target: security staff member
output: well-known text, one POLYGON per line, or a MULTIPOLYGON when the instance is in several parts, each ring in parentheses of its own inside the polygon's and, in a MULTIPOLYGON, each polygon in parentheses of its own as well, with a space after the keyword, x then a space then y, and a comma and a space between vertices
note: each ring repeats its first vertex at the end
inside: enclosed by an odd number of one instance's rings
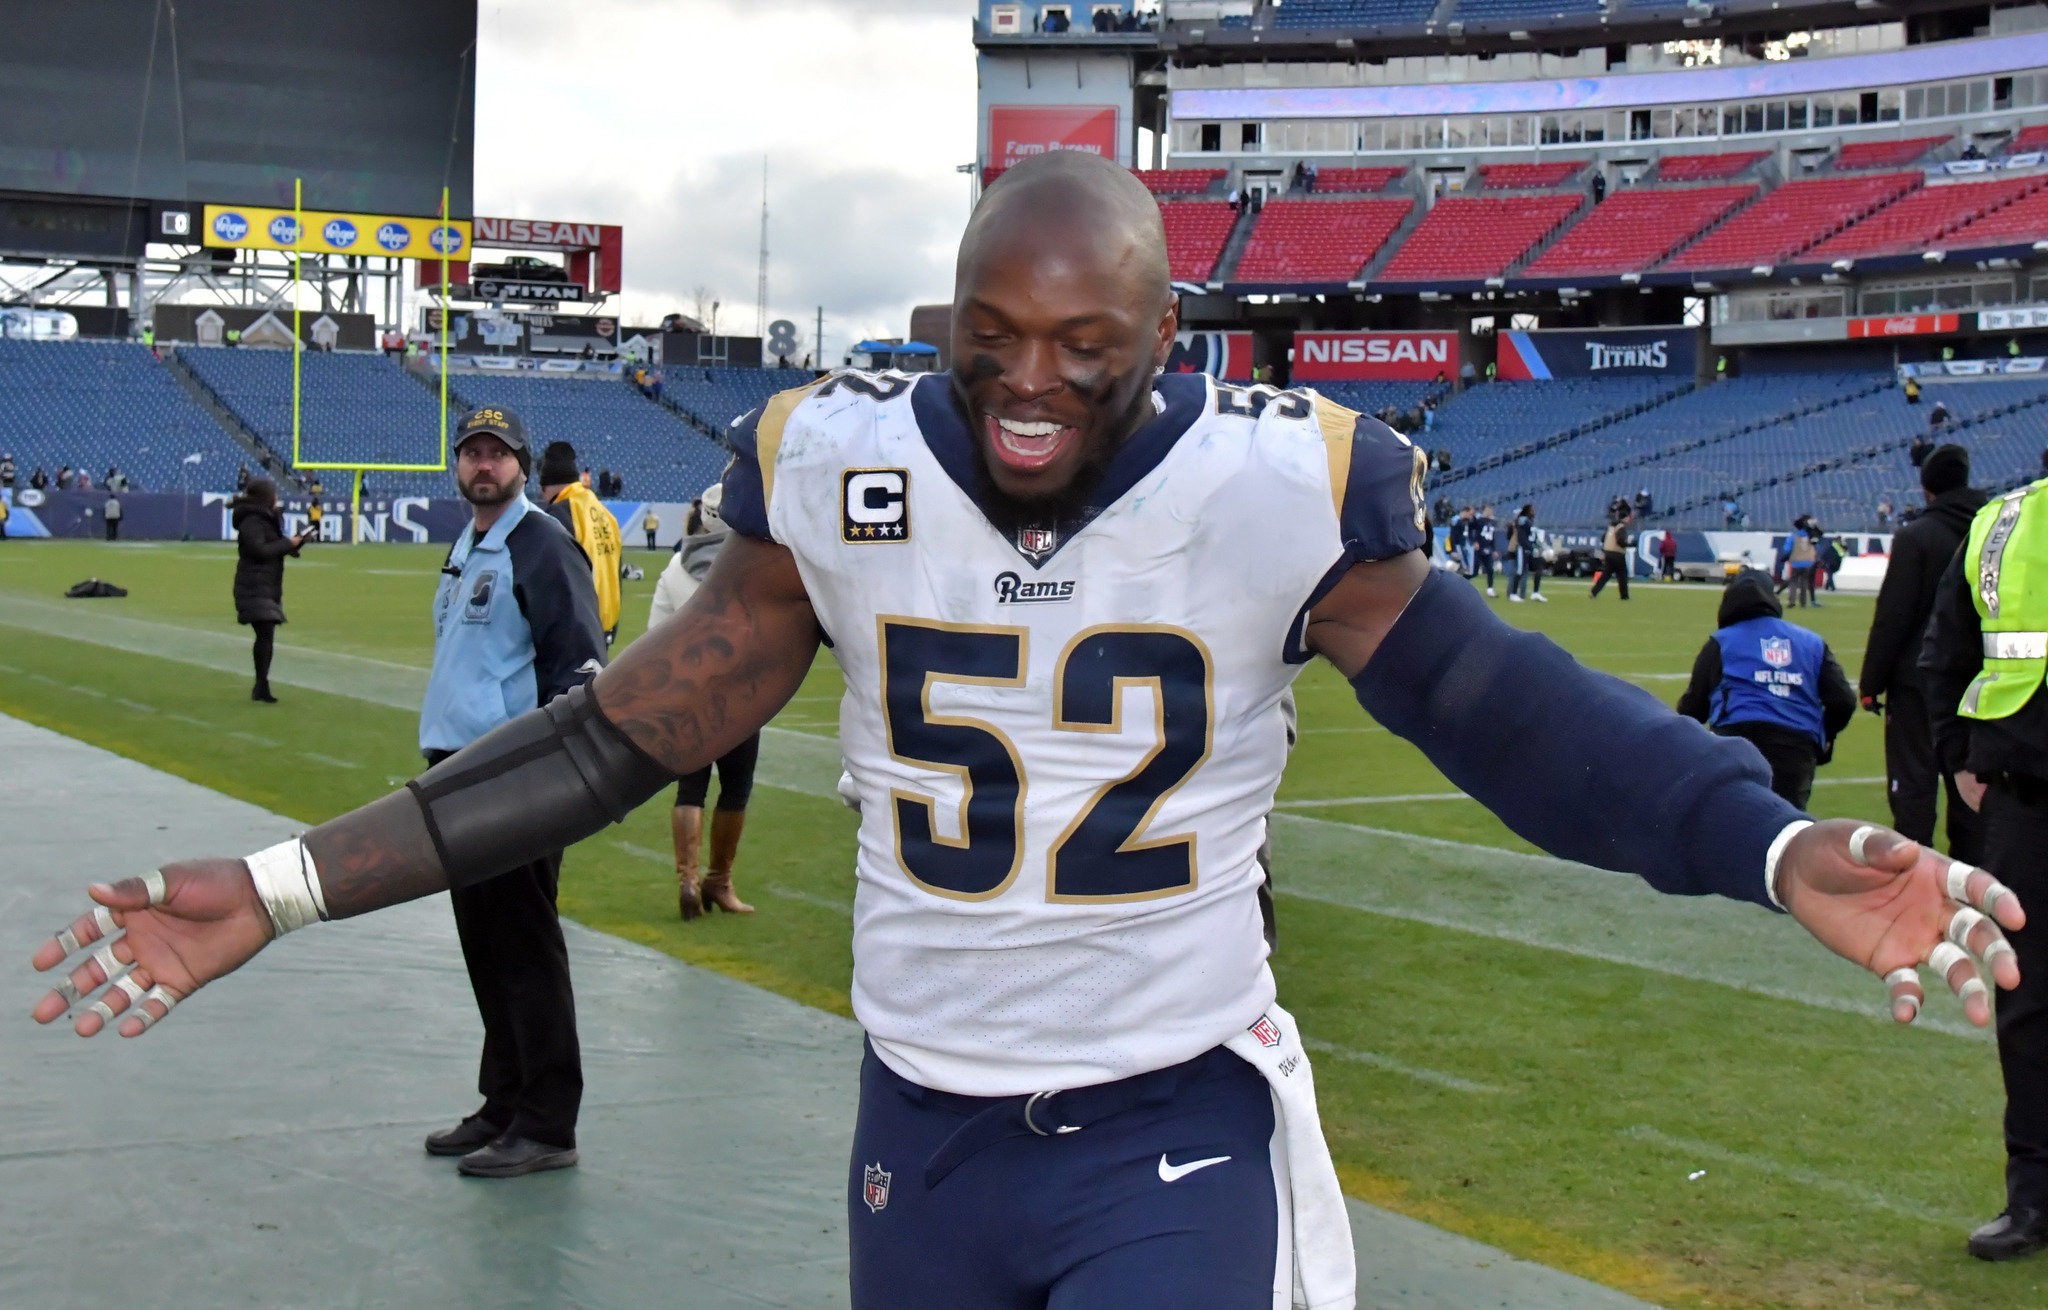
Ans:
POLYGON ((606 646, 615 638, 620 616, 620 581, 623 551, 622 533, 615 517, 583 481, 572 444, 554 440, 544 449, 541 462, 542 505, 569 531, 589 559, 606 646))
POLYGON ((1757 748, 1772 769, 1772 791, 1802 809, 1811 793, 1816 767, 1831 759, 1834 739, 1854 717, 1857 698, 1838 662, 1819 635, 1786 621, 1769 576, 1746 568, 1729 583, 1719 606, 1717 630, 1702 647, 1676 710, 1722 735, 1741 736, 1757 748))
MULTIPOLYGON (((1941 577, 1919 665, 1941 766, 1981 817, 1984 862, 2020 897, 2048 893, 2048 696, 2041 693, 2048 666, 2048 479, 1991 501, 1973 517, 1966 540, 1941 577)), ((2023 975, 2017 989, 1996 996, 1997 1039, 2007 1098, 2004 1121, 2007 1205, 2002 1215, 1970 1234, 1969 1252, 1984 1260, 2016 1259, 2048 1247, 2048 927, 2030 921, 2026 928, 2008 933, 2023 975)))
POLYGON ((1946 444, 1928 455, 1919 468, 1927 509, 1895 534, 1884 579, 1877 599, 1859 678, 1859 693, 1863 708, 1883 715, 1888 796, 1895 829, 1922 844, 1934 843, 1937 792, 1947 790, 1946 850, 1952 857, 1974 863, 1981 862, 1981 825, 1975 812, 1961 801, 1948 774, 1939 768, 1917 661, 1941 576, 1963 541, 1974 515, 1985 504, 1985 493, 1969 486, 1970 464, 1966 449, 1946 444))
MULTIPOLYGON (((589 562, 566 530, 524 497, 530 454, 522 421, 504 407, 485 406, 464 417, 456 432, 457 487, 473 509, 473 521, 449 550, 435 604, 435 654, 421 717, 419 746, 432 765, 502 725, 586 681, 603 666, 604 642, 589 562)), ((555 906, 561 855, 556 851, 499 877, 450 892, 455 921, 485 1032, 479 1079, 484 1104, 455 1127, 427 1137, 430 1154, 462 1156, 460 1171, 473 1176, 509 1177, 576 1164, 575 1127, 583 1085, 567 952, 555 906)))

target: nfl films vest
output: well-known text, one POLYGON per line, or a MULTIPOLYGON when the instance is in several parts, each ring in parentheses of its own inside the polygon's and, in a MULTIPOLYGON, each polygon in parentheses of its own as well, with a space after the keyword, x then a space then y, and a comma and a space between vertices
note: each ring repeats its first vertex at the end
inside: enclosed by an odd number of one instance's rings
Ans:
POLYGON ((1798 731, 1825 748, 1826 740, 1819 690, 1826 645, 1818 635, 1778 618, 1765 616, 1747 620, 1719 629, 1714 636, 1722 651, 1722 681, 1711 697, 1713 727, 1739 723, 1767 723, 1798 731))
POLYGON ((1983 668, 1964 694, 1958 713, 1979 720, 2003 719, 2017 712, 2029 701, 2048 674, 2048 495, 2048 479, 1990 501, 1973 518, 1966 546, 1973 601, 1980 617, 1983 635, 1983 668))

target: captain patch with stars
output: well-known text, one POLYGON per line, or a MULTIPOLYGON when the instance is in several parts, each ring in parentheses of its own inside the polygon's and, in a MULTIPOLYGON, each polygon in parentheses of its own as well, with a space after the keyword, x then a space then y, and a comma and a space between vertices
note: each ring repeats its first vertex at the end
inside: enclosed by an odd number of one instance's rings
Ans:
POLYGON ((849 544, 867 544, 908 541, 910 535, 908 493, 909 472, 901 468, 856 468, 842 472, 842 541, 849 544))

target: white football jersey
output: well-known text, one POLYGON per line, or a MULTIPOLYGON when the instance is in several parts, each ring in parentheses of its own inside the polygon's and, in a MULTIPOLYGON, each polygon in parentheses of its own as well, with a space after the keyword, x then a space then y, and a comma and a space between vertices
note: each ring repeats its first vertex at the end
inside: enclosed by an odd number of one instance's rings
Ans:
POLYGON ((975 440, 944 376, 846 373, 777 398, 737 426, 723 507, 733 528, 789 547, 845 679, 840 745, 860 800, 852 1005, 884 1062, 924 1086, 985 1097, 1088 1085, 1171 1065, 1206 1051, 1255 1022, 1275 996, 1256 894, 1263 878, 1256 858, 1288 746, 1279 703, 1303 661, 1299 632, 1307 609, 1353 560, 1389 558, 1424 542, 1420 452, 1382 425, 1307 393, 1226 387, 1197 374, 1158 378, 1154 417, 1114 456, 1090 510, 1069 521, 999 532, 977 503, 975 440))

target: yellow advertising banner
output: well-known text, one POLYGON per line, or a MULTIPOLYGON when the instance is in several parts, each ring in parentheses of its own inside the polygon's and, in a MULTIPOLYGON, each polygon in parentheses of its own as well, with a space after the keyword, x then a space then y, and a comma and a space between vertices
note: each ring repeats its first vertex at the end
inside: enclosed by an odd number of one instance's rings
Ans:
POLYGON ((426 260, 467 260, 471 254, 471 222, 306 210, 297 216, 291 209, 209 204, 204 207, 203 244, 210 247, 297 251, 303 254, 350 254, 426 260))

